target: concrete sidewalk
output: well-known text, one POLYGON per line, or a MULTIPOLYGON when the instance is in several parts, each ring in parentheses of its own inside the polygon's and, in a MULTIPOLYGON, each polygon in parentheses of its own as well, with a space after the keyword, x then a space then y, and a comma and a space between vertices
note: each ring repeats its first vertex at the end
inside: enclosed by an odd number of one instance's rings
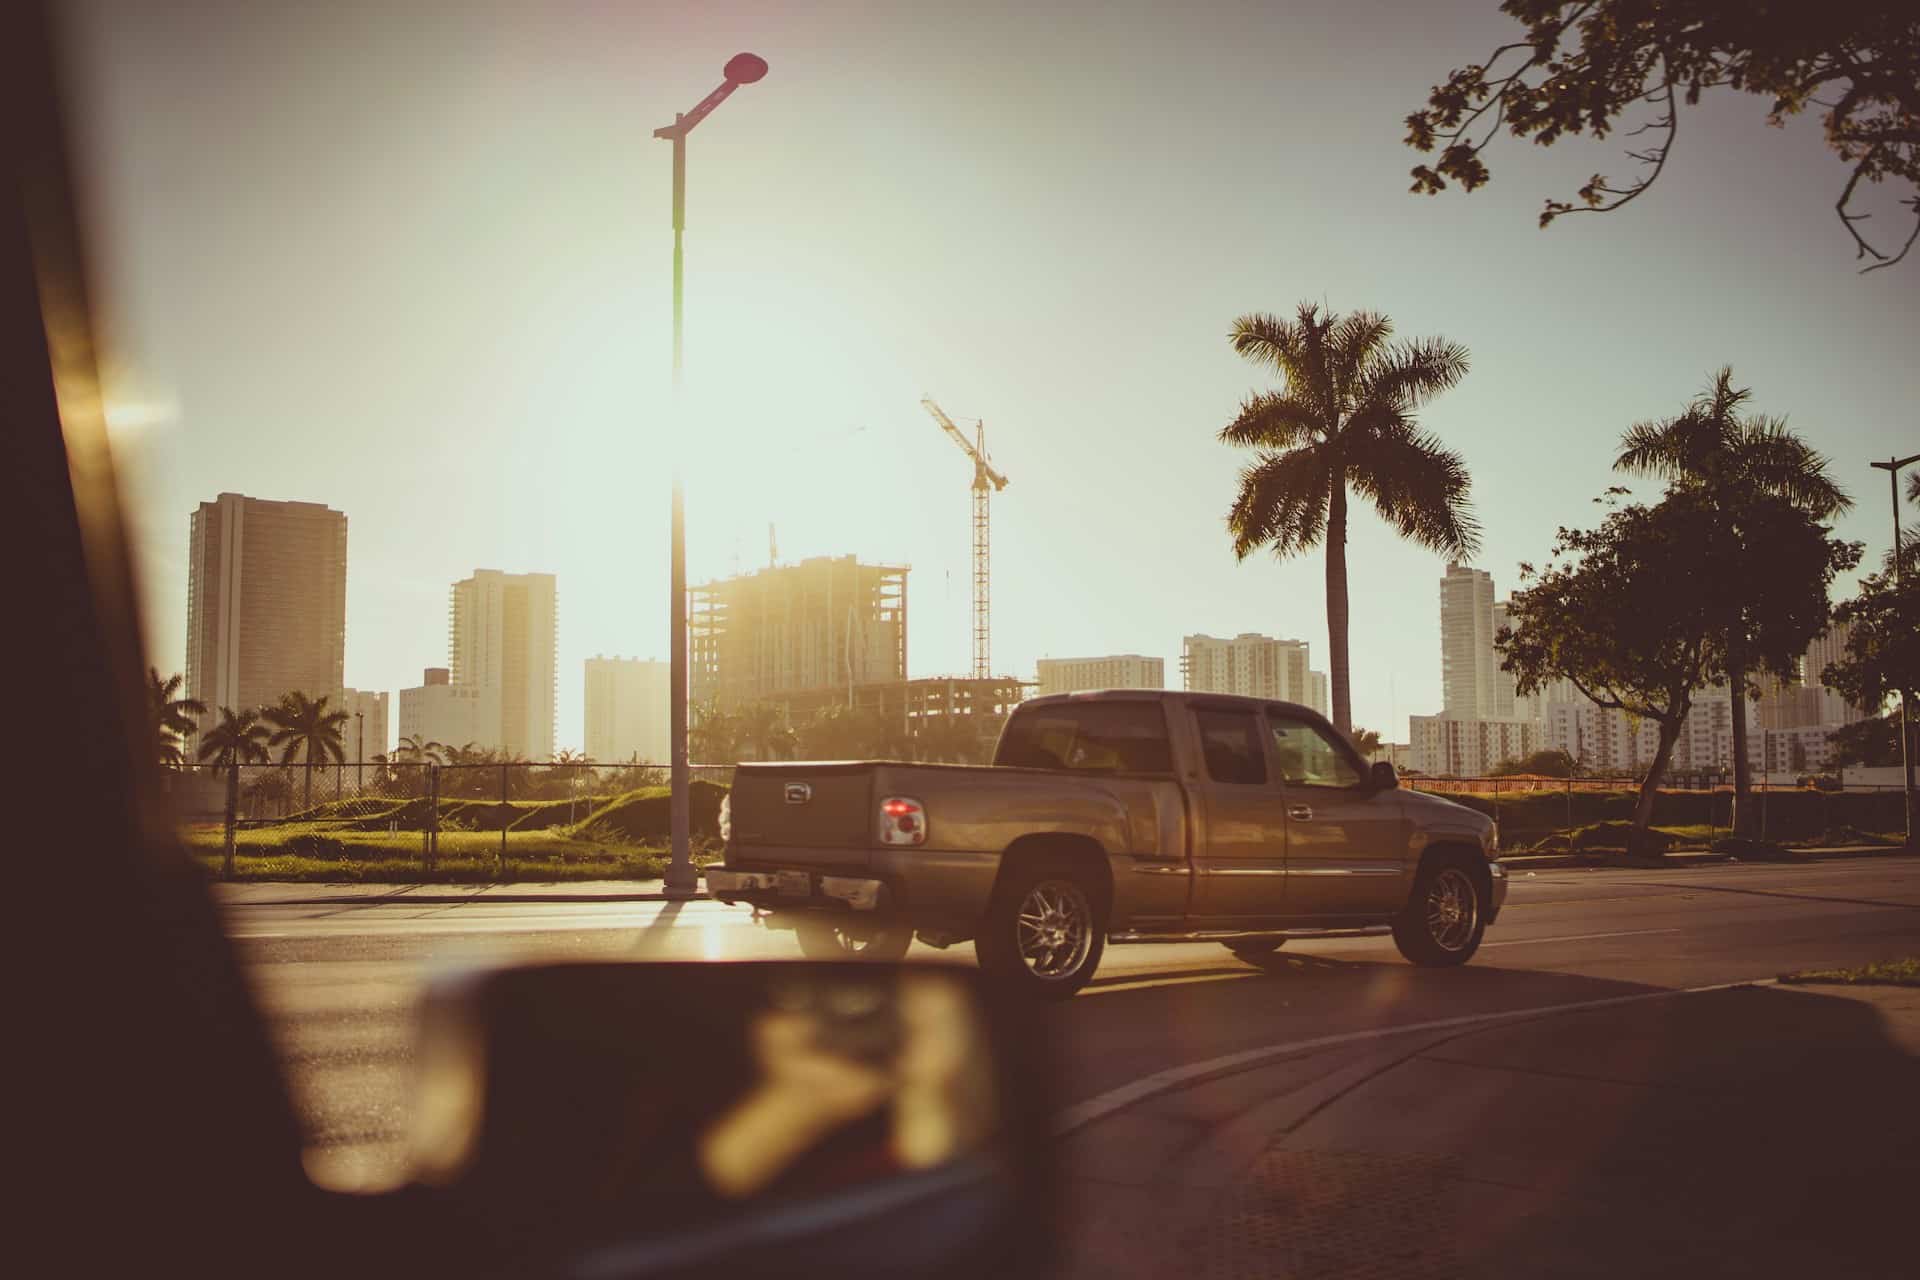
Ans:
POLYGON ((1913 1276, 1915 1254, 1909 1217, 1920 1180, 1920 989, 1777 986, 1696 994, 1475 1028, 1375 1040, 1291 1059, 1151 1099, 1073 1133, 1061 1143, 1069 1185, 1069 1276, 1338 1277, 1913 1276))
POLYGON ((392 883, 264 882, 214 883, 211 888, 222 906, 261 906, 410 903, 436 905, 474 902, 525 903, 650 902, 669 901, 662 879, 559 882, 442 883, 392 883))

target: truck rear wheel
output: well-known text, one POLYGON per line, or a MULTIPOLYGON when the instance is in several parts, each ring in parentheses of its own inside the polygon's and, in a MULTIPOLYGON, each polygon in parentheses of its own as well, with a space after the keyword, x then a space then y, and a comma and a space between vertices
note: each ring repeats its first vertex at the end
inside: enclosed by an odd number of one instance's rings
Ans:
POLYGON ((1409 901, 1393 925, 1393 938, 1402 955, 1413 964, 1429 967, 1446 967, 1465 963, 1477 950, 1484 934, 1488 904, 1484 875, 1478 876, 1467 854, 1447 853, 1426 860, 1419 869, 1409 901))
POLYGON ((1049 999, 1065 999, 1080 990, 1094 974, 1105 948, 1107 919, 1104 902, 1073 866, 1048 862, 1015 869, 997 891, 974 945, 982 969, 1028 994, 1049 999))
POLYGON ((881 926, 848 922, 833 918, 803 918, 795 921, 795 932, 803 955, 812 960, 851 960, 895 962, 904 957, 913 940, 913 930, 905 926, 881 926))

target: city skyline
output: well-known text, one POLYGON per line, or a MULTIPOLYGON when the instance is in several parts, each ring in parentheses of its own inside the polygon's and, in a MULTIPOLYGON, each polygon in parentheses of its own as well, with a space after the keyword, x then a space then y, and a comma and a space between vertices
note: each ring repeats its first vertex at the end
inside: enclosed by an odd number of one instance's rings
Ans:
MULTIPOLYGON (((259 7, 192 15, 112 3, 76 6, 75 73, 91 88, 77 161, 93 193, 111 399, 155 664, 181 669, 185 564, 177 513, 210 489, 312 499, 355 514, 351 687, 398 690, 427 662, 415 620, 473 563, 536 564, 578 584, 561 647, 560 740, 581 740, 581 662, 594 651, 666 652, 667 335, 666 166, 641 125, 686 99, 695 52, 759 48, 775 70, 703 137, 689 233, 687 460, 691 581, 759 562, 770 522, 788 558, 844 554, 915 567, 913 671, 964 672, 969 634, 965 476, 917 402, 931 392, 958 417, 989 421, 997 463, 1019 478, 994 508, 995 667, 1024 675, 1044 653, 1138 652, 1178 660, 1162 615, 1326 641, 1321 558, 1234 564, 1221 522, 1241 459, 1212 437, 1262 379, 1224 341, 1235 315, 1312 300, 1385 311, 1405 336, 1445 334, 1472 353, 1465 382, 1423 412, 1423 424, 1467 459, 1486 536, 1475 564, 1507 582, 1604 488, 1620 431, 1666 412, 1723 362, 1827 455, 1858 498, 1915 400, 1910 270, 1859 278, 1830 228, 1830 158, 1810 117, 1770 131, 1760 103, 1715 98, 1688 114, 1688 164, 1628 211, 1534 230, 1538 195, 1616 161, 1614 143, 1565 142, 1470 200, 1408 196, 1402 119, 1450 60, 1481 55, 1509 26, 1490 5, 1439 3, 1396 15, 1385 44, 1333 2, 1263 12, 1222 6, 1104 25, 1093 8, 1062 7, 1009 44, 970 11, 877 25, 859 6, 706 5, 697 15, 636 7, 577 22, 558 9, 498 13, 476 34, 366 11, 339 18, 259 7), (856 166, 845 189, 813 180, 821 134, 839 130, 882 161, 856 166), (1338 165, 1348 200, 1295 199, 1299 163, 1338 165), (1362 61, 1384 87, 1354 114, 1320 111, 1362 61), (1824 354, 1811 361, 1785 306, 1823 316, 1824 354), (1204 105, 1204 130, 1129 86, 1204 105), (395 174, 436 174, 396 209, 395 174), (747 352, 739 333, 782 334, 772 353, 747 352), (1140 252, 1187 228, 1181 253, 1140 252), (1506 263, 1501 290, 1485 289, 1484 263, 1506 263), (346 44, 383 50, 342 69, 346 44), (982 67, 1007 92, 982 101, 982 67), (885 68, 919 67, 910 88, 885 68)), ((1440 703, 1428 642, 1407 624, 1441 563, 1359 512, 1352 536, 1355 721, 1374 726, 1440 703)), ((1885 525, 1863 501, 1838 530, 1884 551, 1885 525)))

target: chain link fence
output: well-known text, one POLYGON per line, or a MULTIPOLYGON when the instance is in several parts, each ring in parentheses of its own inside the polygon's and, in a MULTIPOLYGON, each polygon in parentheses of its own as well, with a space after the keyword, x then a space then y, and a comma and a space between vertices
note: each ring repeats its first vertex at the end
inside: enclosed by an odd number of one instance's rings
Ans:
MULTIPOLYGON (((309 768, 300 764, 191 765, 162 770, 170 799, 190 849, 231 879, 244 858, 251 874, 275 878, 418 878, 423 871, 476 880, 501 877, 620 878, 657 875, 668 848, 670 823, 669 768, 661 764, 523 763, 330 763, 309 768)), ((1447 797, 1486 813, 1500 824, 1503 849, 1510 853, 1599 851, 1623 846, 1640 785, 1634 778, 1408 777, 1405 787, 1447 797)), ((1905 825, 1900 787, 1788 788, 1756 779, 1757 832, 1762 840, 1791 844, 1899 843, 1905 825)), ((1666 832, 1676 846, 1704 847, 1730 833, 1733 799, 1730 778, 1697 775, 1676 778, 1656 795, 1652 825, 1666 832)), ((692 766, 691 820, 697 855, 718 852, 718 804, 732 782, 733 766, 692 766)))
MULTIPOLYGON (((186 765, 162 771, 170 801, 190 850, 232 879, 242 858, 250 871, 300 879, 336 876, 351 869, 364 878, 441 871, 475 879, 552 870, 577 879, 599 870, 610 876, 657 874, 670 838, 669 766, 652 764, 529 763, 427 763, 186 765)), ((700 853, 716 850, 718 806, 732 780, 733 766, 692 767, 691 829, 700 853)))
MULTIPOLYGON (((1442 795, 1487 814, 1500 824, 1502 849, 1507 852, 1558 853, 1622 849, 1638 796, 1640 779, 1631 777, 1548 778, 1535 776, 1450 778, 1414 775, 1401 778, 1407 789, 1442 795)), ((1904 793, 1900 786, 1855 786, 1842 789, 1783 785, 1757 777, 1753 785, 1758 839, 1781 844, 1818 845, 1901 843, 1904 831, 1904 793)), ((1730 834, 1735 799, 1730 774, 1676 775, 1657 791, 1650 825, 1667 833, 1674 847, 1707 847, 1730 834)))

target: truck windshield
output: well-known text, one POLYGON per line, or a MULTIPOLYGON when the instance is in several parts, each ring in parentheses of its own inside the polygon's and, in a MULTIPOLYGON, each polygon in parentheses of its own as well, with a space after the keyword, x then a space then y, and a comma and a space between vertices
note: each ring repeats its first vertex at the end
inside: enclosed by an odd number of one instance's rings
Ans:
POLYGON ((1004 766, 1128 773, 1171 773, 1169 737, 1162 706, 1156 701, 1071 703, 1023 708, 1013 714, 1001 739, 994 763, 1004 766))

